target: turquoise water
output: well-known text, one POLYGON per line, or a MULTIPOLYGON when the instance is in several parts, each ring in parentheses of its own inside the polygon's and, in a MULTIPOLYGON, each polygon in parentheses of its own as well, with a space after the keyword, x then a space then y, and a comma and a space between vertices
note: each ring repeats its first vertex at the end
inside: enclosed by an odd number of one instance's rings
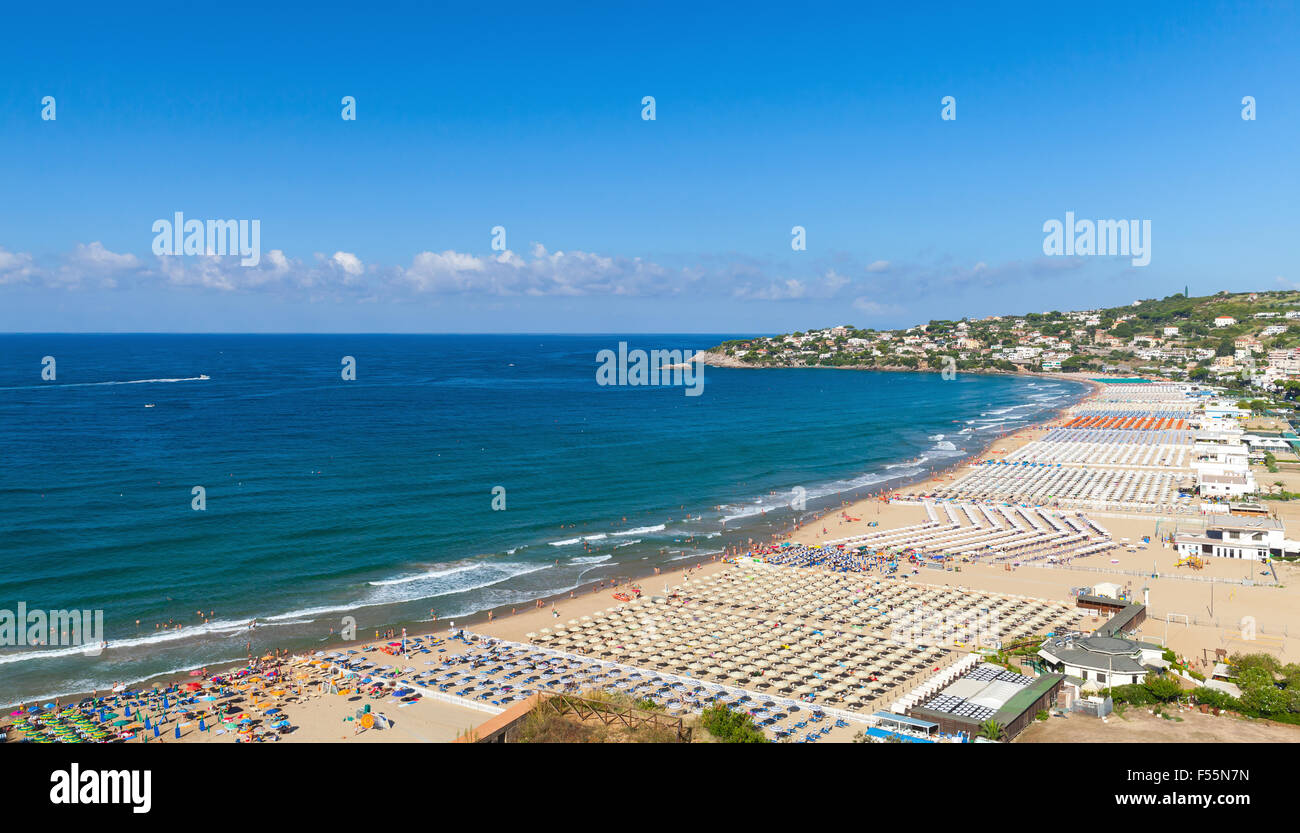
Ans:
POLYGON ((733 335, 625 336, 0 336, 0 608, 103 610, 108 649, 95 658, 60 646, 0 647, 0 703, 86 690, 244 657, 248 649, 336 644, 346 615, 354 618, 362 639, 377 629, 425 623, 435 609, 440 622, 695 558, 772 534, 821 507, 908 481, 982 447, 989 439, 1064 406, 1084 392, 1083 384, 1021 377, 812 370, 705 370, 702 396, 688 396, 682 387, 605 387, 595 384, 596 354, 626 339, 632 348, 698 349, 733 335), (343 356, 356 359, 356 381, 340 378, 343 356), (56 358, 56 380, 40 379, 44 356, 56 358), (806 511, 790 508, 797 486, 807 495, 806 511), (206 509, 191 508, 196 485, 206 491, 206 509), (493 510, 494 487, 504 488, 505 511, 493 510))

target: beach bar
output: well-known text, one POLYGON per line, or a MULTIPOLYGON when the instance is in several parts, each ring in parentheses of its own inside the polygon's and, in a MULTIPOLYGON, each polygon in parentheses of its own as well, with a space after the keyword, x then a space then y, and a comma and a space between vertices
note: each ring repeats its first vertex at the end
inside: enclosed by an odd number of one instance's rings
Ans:
POLYGON ((877 720, 878 727, 891 733, 921 733, 931 737, 939 727, 937 723, 886 711, 878 711, 873 715, 877 720))
POLYGON ((981 727, 990 720, 1002 727, 1002 740, 1012 740, 1033 721, 1039 712, 1052 709, 1065 678, 1060 674, 1046 674, 1032 679, 989 664, 978 666, 968 675, 959 679, 938 695, 921 706, 908 709, 907 716, 919 721, 936 723, 942 733, 956 735, 962 733, 973 739, 981 734, 981 727))

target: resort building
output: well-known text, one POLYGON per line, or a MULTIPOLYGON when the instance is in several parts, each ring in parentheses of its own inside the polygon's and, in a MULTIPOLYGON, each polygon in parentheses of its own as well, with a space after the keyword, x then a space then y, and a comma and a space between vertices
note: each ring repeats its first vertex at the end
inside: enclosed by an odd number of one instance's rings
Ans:
POLYGON ((1272 557, 1276 558, 1300 556, 1300 542, 1286 540, 1283 522, 1270 518, 1221 514, 1209 516, 1204 531, 1194 533, 1175 533, 1175 546, 1181 557, 1212 557, 1247 559, 1265 561, 1272 557))
POLYGON ((1284 451, 1289 451, 1291 447, 1290 442, 1277 432, 1258 432, 1250 434, 1245 434, 1240 438, 1249 448, 1251 452, 1284 451))
POLYGON ((1238 408, 1235 403, 1222 401, 1215 401, 1213 402, 1207 402, 1204 407, 1206 417, 1212 419, 1234 419, 1238 417, 1250 415, 1248 411, 1244 411, 1238 408))
POLYGON ((1012 739, 1031 723, 1039 711, 1050 709, 1055 703, 1064 679, 1060 674, 1047 674, 1036 677, 1027 677, 988 663, 978 665, 968 674, 958 679, 922 705, 909 708, 906 713, 913 720, 936 724, 941 732, 952 734, 964 733, 971 737, 979 735, 982 724, 991 720, 1002 726, 1005 740, 1012 739))
POLYGON ((1110 617, 1089 636, 1066 632, 1048 638, 1039 649, 1038 656, 1049 670, 1079 681, 1082 689, 1092 689, 1143 682, 1149 671, 1166 667, 1162 647, 1131 638, 1146 618, 1146 604, 1117 602, 1115 598, 1104 594, 1108 588, 1100 585, 1093 588, 1094 594, 1077 596, 1078 606, 1110 617))
MULTIPOLYGON (((1243 431, 1238 427, 1225 428, 1215 425, 1214 429, 1201 431, 1196 434, 1192 454, 1192 467, 1196 470, 1198 490, 1202 496, 1215 497, 1235 497, 1254 493, 1259 489, 1249 466, 1250 448, 1242 441, 1243 431)), ((1207 421, 1218 422, 1217 417, 1207 421)))
POLYGON ((1098 688, 1143 682, 1150 671, 1159 668, 1164 664, 1162 648, 1122 637, 1101 635, 1101 630, 1091 636, 1076 638, 1067 636, 1055 637, 1047 640, 1037 654, 1053 671, 1083 680, 1085 688, 1098 688))
POLYGON ((1238 497, 1258 492, 1258 487, 1251 473, 1206 474, 1200 475, 1197 480, 1199 492, 1202 496, 1215 497, 1238 497))

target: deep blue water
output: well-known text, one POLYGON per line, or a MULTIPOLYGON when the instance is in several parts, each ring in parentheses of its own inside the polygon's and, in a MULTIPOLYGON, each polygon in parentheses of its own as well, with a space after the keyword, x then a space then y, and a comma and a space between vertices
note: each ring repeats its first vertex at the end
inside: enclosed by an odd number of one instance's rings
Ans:
POLYGON ((791 523, 793 487, 807 489, 809 510, 901 482, 983 447, 993 436, 1061 408, 1083 392, 1082 384, 1008 377, 815 370, 705 370, 704 394, 691 398, 679 387, 601 387, 595 383, 596 353, 626 339, 632 348, 705 348, 731 336, 446 336, 0 335, 0 609, 103 609, 109 649, 94 659, 67 648, 0 648, 0 703, 88 689, 243 657, 250 638, 256 648, 333 644, 344 615, 354 616, 363 639, 376 629, 420 622, 435 608, 440 622, 499 605, 509 605, 769 535, 791 523), (345 354, 357 358, 357 380, 339 375, 345 354), (41 380, 42 357, 56 358, 57 379, 41 380), (206 510, 191 508, 194 486, 206 488, 206 510), (505 488, 506 511, 491 509, 496 486, 505 488), (169 620, 186 626, 179 631, 154 629, 169 620))

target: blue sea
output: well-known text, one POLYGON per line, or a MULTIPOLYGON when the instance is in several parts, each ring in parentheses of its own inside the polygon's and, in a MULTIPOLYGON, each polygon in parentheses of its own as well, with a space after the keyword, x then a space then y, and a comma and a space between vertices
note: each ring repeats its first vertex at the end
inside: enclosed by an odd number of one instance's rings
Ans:
POLYGON ((596 354, 625 340, 631 349, 703 349, 735 334, 622 336, 186 335, 0 335, 0 610, 103 610, 107 650, 91 658, 72 646, 0 646, 0 703, 30 701, 243 659, 250 650, 338 646, 345 616, 355 619, 359 639, 381 630, 450 620, 704 557, 785 530, 800 516, 908 482, 984 448, 992 438, 1065 407, 1084 393, 1084 384, 1024 377, 817 370, 705 369, 702 395, 687 396, 683 387, 621 387, 596 384, 596 354), (355 357, 356 380, 341 378, 344 356, 355 357), (791 509, 797 486, 807 493, 806 511, 791 509), (55 360, 53 380, 41 378, 46 356, 55 360), (195 509, 195 486, 202 488, 206 507, 195 509))

